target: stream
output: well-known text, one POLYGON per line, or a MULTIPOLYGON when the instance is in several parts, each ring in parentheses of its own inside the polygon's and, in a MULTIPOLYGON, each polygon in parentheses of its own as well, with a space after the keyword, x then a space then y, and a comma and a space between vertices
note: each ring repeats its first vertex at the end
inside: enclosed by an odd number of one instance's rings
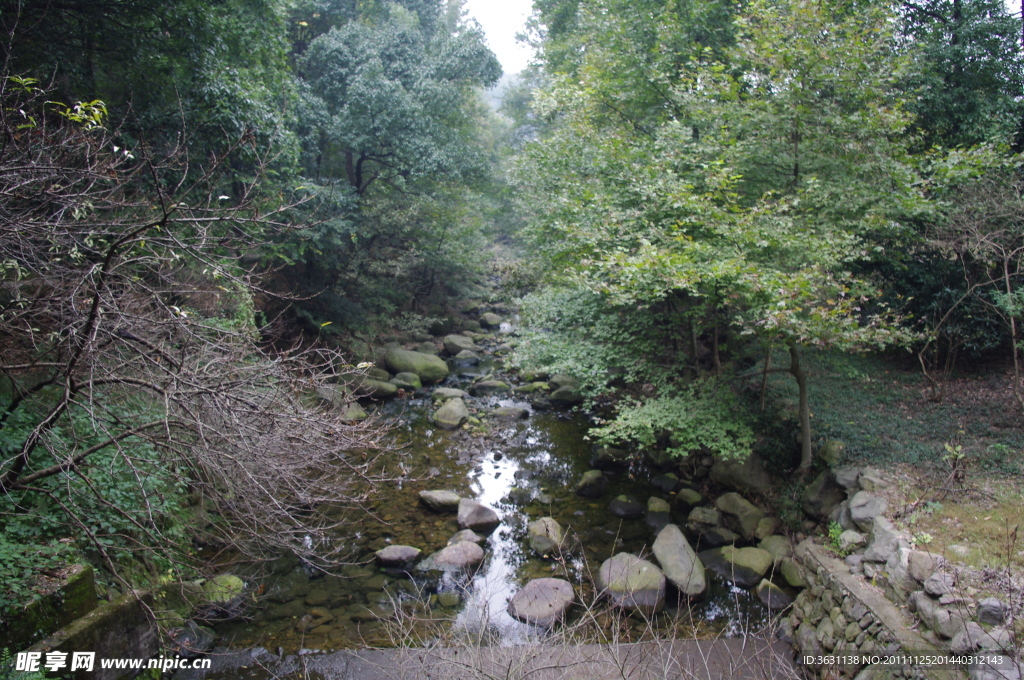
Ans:
MULTIPOLYGON (((566 578, 578 591, 578 600, 593 600, 592 576, 603 561, 622 551, 648 556, 656 531, 644 519, 620 519, 609 512, 609 502, 621 493, 635 497, 644 507, 651 496, 672 499, 652 486, 651 479, 662 472, 638 460, 627 470, 607 473, 609 488, 598 500, 575 495, 574 485, 591 466, 593 447, 586 437, 589 423, 586 413, 538 408, 515 393, 466 399, 468 407, 486 427, 444 431, 430 420, 437 406, 431 402, 432 385, 407 398, 375 404, 380 416, 394 420, 398 445, 392 462, 405 478, 376 490, 368 509, 381 521, 368 521, 360 531, 336 539, 348 542, 357 563, 326 575, 310 570, 293 558, 272 562, 270 574, 262 579, 260 604, 247 619, 216 625, 219 651, 261 648, 281 658, 352 648, 437 644, 450 635, 469 635, 497 645, 515 645, 543 632, 511 617, 506 611, 508 599, 530 579, 548 576, 566 578), (422 549, 421 558, 443 548, 458 529, 455 514, 436 514, 419 503, 419 491, 444 488, 492 507, 502 522, 483 544, 486 559, 473 573, 457 577, 381 570, 374 565, 374 552, 389 545, 408 545, 422 549), (527 524, 547 515, 556 519, 567 531, 573 548, 559 560, 535 554, 527 543, 527 524), (509 421, 487 415, 500 406, 528 409, 528 418, 509 421)), ((737 588, 709 571, 707 596, 694 602, 680 601, 670 584, 665 610, 650 622, 626 618, 625 635, 640 640, 651 625, 678 634, 737 636, 766 624, 769 612, 752 591, 737 588)), ((485 351, 479 365, 458 365, 449 358, 451 373, 442 385, 469 391, 474 381, 490 376, 516 384, 490 350, 505 338, 501 334, 477 341, 485 351)), ((674 506, 672 521, 685 528, 687 512, 674 506)), ((610 626, 608 619, 597 618, 598 625, 610 626)), ((698 537, 687 534, 695 546, 698 537)))

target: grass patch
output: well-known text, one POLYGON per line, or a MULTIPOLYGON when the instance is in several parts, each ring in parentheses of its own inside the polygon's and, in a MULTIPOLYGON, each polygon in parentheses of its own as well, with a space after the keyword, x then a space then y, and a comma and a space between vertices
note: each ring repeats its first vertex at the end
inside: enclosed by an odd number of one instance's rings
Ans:
MULTIPOLYGON (((880 465, 903 463, 934 465, 941 462, 947 443, 956 441, 962 445, 969 467, 987 472, 1017 475, 1024 473, 1024 427, 1011 393, 1005 366, 990 366, 981 371, 954 375, 946 380, 944 399, 932 401, 920 371, 909 362, 875 355, 853 355, 834 352, 808 352, 806 361, 810 375, 809 388, 813 430, 816 440, 839 439, 846 444, 845 456, 850 461, 880 465)), ((787 374, 773 374, 769 382, 769 396, 782 412, 795 411, 797 395, 795 382, 787 374)), ((772 362, 776 367, 789 365, 781 354, 772 362)))

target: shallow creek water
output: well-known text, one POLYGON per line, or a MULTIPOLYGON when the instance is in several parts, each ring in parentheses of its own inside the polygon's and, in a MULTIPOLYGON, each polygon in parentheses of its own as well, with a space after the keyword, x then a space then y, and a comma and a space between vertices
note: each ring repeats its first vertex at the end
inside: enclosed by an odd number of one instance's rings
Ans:
MULTIPOLYGON (((649 484, 656 472, 642 465, 610 475, 608 491, 596 501, 576 496, 574 484, 589 467, 593 449, 586 439, 588 420, 584 414, 531 410, 528 419, 510 422, 484 418, 490 427, 486 436, 463 430, 447 432, 434 426, 429 417, 433 412, 429 386, 410 399, 396 400, 379 407, 385 416, 398 419, 396 434, 402 447, 393 453, 395 467, 405 472, 406 480, 378 489, 369 508, 380 521, 371 520, 356 534, 336 538, 350 544, 358 564, 324 575, 311 572, 293 559, 280 559, 262 581, 263 600, 251 619, 218 626, 220 642, 233 649, 261 647, 284 655, 358 647, 434 642, 443 630, 486 635, 495 644, 515 644, 538 632, 506 614, 507 601, 528 579, 559 575, 573 583, 584 600, 593 595, 590 582, 602 561, 621 551, 649 554, 655 531, 643 519, 623 520, 611 515, 607 504, 619 494, 629 494, 645 505, 650 496, 666 497, 649 484), (425 489, 450 489, 495 508, 503 522, 484 542, 486 558, 474 574, 432 580, 422 573, 386 573, 373 566, 373 552, 390 544, 410 545, 422 549, 422 558, 444 547, 458 529, 455 514, 435 514, 418 503, 418 492, 425 489), (546 515, 554 518, 567 530, 576 547, 560 562, 534 554, 526 543, 527 524, 546 515), (419 624, 404 627, 388 621, 396 606, 419 624)), ((656 625, 686 626, 706 632, 736 635, 766 623, 767 611, 752 592, 733 587, 708 571, 709 593, 698 602, 680 604, 670 585, 667 606, 656 625)), ((500 361, 488 357, 478 366, 454 366, 444 385, 468 390, 473 379, 500 370, 500 361)), ((479 418, 499 406, 532 407, 509 394, 505 397, 470 398, 466 402, 479 418)), ((632 621, 638 638, 647 623, 632 621)), ((672 521, 684 527, 686 516, 682 511, 672 521)))

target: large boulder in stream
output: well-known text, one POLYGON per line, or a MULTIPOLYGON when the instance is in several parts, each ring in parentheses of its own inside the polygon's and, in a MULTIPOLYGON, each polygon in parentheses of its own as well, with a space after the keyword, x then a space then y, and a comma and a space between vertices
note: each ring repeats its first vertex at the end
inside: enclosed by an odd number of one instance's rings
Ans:
POLYGON ((704 566, 677 525, 668 523, 659 533, 653 545, 653 552, 666 577, 681 593, 691 598, 702 596, 707 588, 704 566))
POLYGON ((470 414, 468 408, 462 399, 458 398, 453 398, 444 403, 444 405, 433 414, 432 419, 435 424, 443 429, 450 430, 457 429, 468 420, 470 414))
POLYGON ((556 622, 562 619, 575 600, 575 596, 572 585, 568 581, 554 578, 540 578, 531 581, 510 600, 507 611, 514 618, 523 622, 550 629, 556 622))
POLYGON ((479 350, 472 338, 462 335, 451 334, 444 337, 443 342, 446 351, 453 356, 457 355, 463 350, 474 352, 479 350))
POLYGON ((360 377, 355 384, 355 394, 361 397, 367 397, 377 399, 386 399, 396 396, 399 388, 398 386, 392 383, 367 377, 360 377))
POLYGON ((480 545, 467 541, 461 541, 452 544, 429 556, 418 565, 417 569, 421 571, 454 571, 468 568, 476 565, 483 561, 484 551, 480 545))
POLYGON ((608 484, 608 480, 600 470, 590 470, 585 473, 577 484, 575 490, 576 494, 585 498, 598 498, 606 491, 608 484))
POLYGON ((383 567, 400 567, 412 562, 418 558, 421 553, 420 549, 411 546, 399 545, 391 545, 375 552, 375 556, 377 564, 383 567))
POLYGON ((537 553, 545 557, 560 552, 565 539, 563 529, 557 521, 550 517, 545 517, 531 523, 528 527, 528 541, 532 549, 537 553))
POLYGON ((482 314, 479 318, 479 321, 482 327, 487 328, 496 328, 500 327, 502 320, 500 316, 491 312, 482 314))
POLYGON ((460 529, 470 529, 474 531, 490 532, 500 524, 500 519, 494 510, 476 501, 462 498, 458 507, 458 525, 460 529))
POLYGON ((659 568, 650 562, 628 553, 620 553, 602 563, 597 576, 596 584, 600 593, 608 597, 614 605, 629 610, 636 610, 645 615, 656 614, 663 607, 666 588, 665 576, 659 568))
POLYGON ((449 490, 425 490, 419 492, 420 501, 430 509, 439 512, 456 513, 462 499, 456 492, 449 490))
POLYGON ((759 522, 768 515, 735 492, 729 492, 719 497, 716 501, 715 506, 725 517, 727 526, 741 535, 744 539, 749 540, 754 537, 759 522))
POLYGON ((704 565, 716 573, 743 588, 750 588, 758 584, 774 565, 774 559, 772 554, 765 550, 753 547, 735 548, 733 545, 700 552, 699 557, 704 565))
POLYGON ((396 348, 391 348, 385 355, 385 361, 389 370, 396 373, 407 372, 415 373, 426 384, 438 382, 446 378, 449 373, 448 367, 444 360, 434 355, 396 348))

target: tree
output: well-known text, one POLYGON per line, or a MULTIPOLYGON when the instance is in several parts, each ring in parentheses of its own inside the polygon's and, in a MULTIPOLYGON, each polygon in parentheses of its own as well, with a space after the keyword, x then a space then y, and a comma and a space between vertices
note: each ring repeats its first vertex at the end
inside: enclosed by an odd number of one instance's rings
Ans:
POLYGON ((1008 143, 1021 133, 1024 116, 1020 94, 1024 86, 1024 53, 1021 42, 1021 20, 1009 13, 1005 3, 994 0, 923 0, 902 3, 902 32, 908 51, 915 60, 914 68, 908 71, 904 87, 914 95, 908 98, 907 107, 916 117, 915 125, 920 134, 920 149, 936 146, 953 147, 987 142, 1008 143))
POLYGON ((172 567, 179 575, 194 566, 193 545, 207 545, 261 559, 285 548, 320 564, 339 559, 345 546, 327 541, 326 529, 344 522, 344 510, 355 506, 374 478, 374 454, 382 433, 375 425, 352 425, 317 404, 316 389, 336 401, 348 398, 338 385, 331 385, 339 357, 310 351, 270 352, 260 344, 252 297, 260 294, 241 258, 279 225, 253 182, 238 200, 219 192, 222 158, 205 158, 198 168, 183 147, 158 160, 147 147, 122 148, 103 128, 100 102, 55 109, 29 79, 4 78, 0 116, 0 257, 3 264, 0 367, 4 389, 0 409, 0 514, 3 540, 40 542, 79 532, 81 549, 96 555, 115 576, 127 557, 137 557, 155 575, 172 567))
MULTIPOLYGON (((563 77, 540 99, 540 112, 560 122, 553 134, 528 150, 520 179, 535 222, 529 234, 554 269, 564 269, 570 280, 603 294, 615 305, 647 306, 672 297, 688 301, 693 338, 709 333, 715 374, 720 373, 719 342, 727 326, 767 348, 780 344, 790 349, 792 373, 799 386, 802 429, 801 470, 812 464, 807 379, 799 358, 802 347, 866 348, 906 340, 883 309, 870 310, 865 303, 876 292, 870 280, 851 274, 854 263, 872 258, 878 244, 900 235, 899 217, 921 203, 900 141, 907 121, 896 87, 903 63, 894 50, 891 13, 886 7, 796 1, 779 3, 754 2, 735 18, 735 47, 722 46, 723 61, 715 61, 710 51, 682 60, 667 60, 633 71, 630 63, 617 72, 630 74, 641 93, 657 82, 668 104, 642 122, 608 103, 604 74, 616 72, 614 62, 590 70, 590 53, 612 60, 617 52, 590 46, 576 78, 563 77)), ((632 101, 628 82, 614 80, 621 101, 632 101)), ((618 18, 608 13, 601 20, 613 26, 618 18)))

